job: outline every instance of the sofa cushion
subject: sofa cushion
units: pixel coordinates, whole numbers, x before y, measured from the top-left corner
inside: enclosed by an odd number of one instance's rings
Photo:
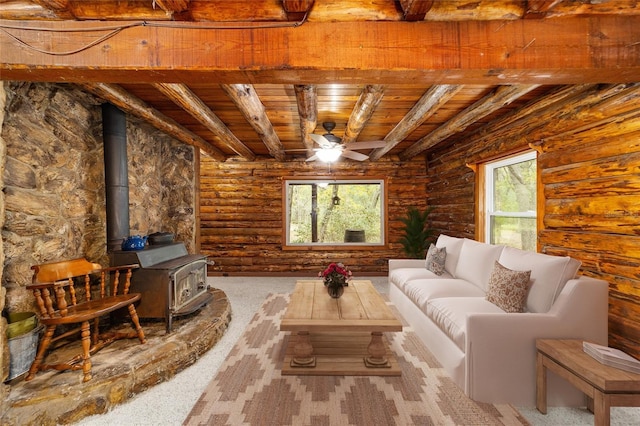
[[[389,281],[394,284],[400,289],[404,291],[407,282],[413,280],[427,279],[427,280],[431,279],[452,278],[450,274],[444,272],[442,276],[439,276],[425,268],[399,268],[391,271],[389,275]]]
[[[489,280],[486,299],[490,302],[498,306],[506,312],[515,313],[523,312],[526,304],[527,295],[529,287],[531,271],[516,271],[505,267],[496,261]]]
[[[489,279],[495,261],[499,259],[504,246],[487,244],[468,239],[464,239],[460,253],[460,257],[457,264],[454,276],[471,282],[486,292]]]
[[[439,276],[443,274],[445,271],[446,247],[439,248],[432,244],[431,244],[428,250],[426,257],[426,269],[434,273]]]
[[[438,298],[429,301],[426,306],[426,314],[456,345],[463,352],[465,352],[466,330],[466,325],[468,314],[485,313],[505,313],[499,307],[488,301],[483,297],[453,297],[449,298]],[[495,333],[499,333],[498,329]]]
[[[453,237],[441,234],[436,242],[436,247],[440,248],[445,247],[447,254],[445,261],[445,269],[451,276],[455,277],[455,273],[457,264],[460,256],[460,251],[462,247],[464,239],[462,238]]]
[[[450,297],[485,297],[484,292],[474,285],[465,280],[450,278],[448,279],[423,279],[407,281],[403,290],[406,296],[424,312],[428,301],[435,298]]]
[[[528,312],[546,313],[551,307],[567,281],[574,278],[581,264],[580,262],[569,257],[552,256],[539,253],[525,251],[509,247],[505,247],[499,259],[500,263],[505,267],[516,270],[531,270],[531,282],[526,305]]]

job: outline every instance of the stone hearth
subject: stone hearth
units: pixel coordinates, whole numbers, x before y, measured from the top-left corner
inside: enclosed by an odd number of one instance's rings
[[[224,334],[231,318],[231,308],[225,292],[213,288],[214,301],[197,312],[174,320],[172,332],[167,335],[164,321],[142,322],[148,343],[142,345],[135,339],[117,341],[92,356],[93,368],[93,378],[88,382],[82,383],[82,371],[48,371],[38,373],[32,381],[24,382],[24,374],[8,383],[9,388],[7,400],[2,401],[0,425],[52,425],[74,423],[87,416],[108,412],[114,405],[120,404],[151,387],[172,378],[176,374],[197,361],[200,356],[216,344]],[[61,349],[50,354],[65,359],[66,354]],[[75,350],[79,354],[79,345]]]

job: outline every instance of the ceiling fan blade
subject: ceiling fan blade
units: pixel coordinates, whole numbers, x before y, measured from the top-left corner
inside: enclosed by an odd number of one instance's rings
[[[342,156],[358,161],[363,161],[368,159],[369,158],[367,155],[346,149],[342,151]]]
[[[318,157],[315,153],[314,155],[310,157],[305,160],[307,162],[315,161],[318,160]]]
[[[369,149],[380,148],[385,146],[388,144],[384,141],[381,140],[377,141],[373,141],[353,142],[346,145],[347,148],[352,150],[359,149]]]
[[[328,148],[332,146],[331,142],[329,141],[323,136],[315,134],[310,134],[309,136],[311,137],[313,141],[317,143],[320,146],[324,148]]]

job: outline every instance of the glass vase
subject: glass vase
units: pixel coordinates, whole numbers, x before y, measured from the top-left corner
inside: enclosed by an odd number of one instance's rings
[[[344,291],[344,286],[341,284],[337,284],[333,283],[327,286],[327,291],[330,297],[332,298],[336,298],[336,299],[341,297]]]

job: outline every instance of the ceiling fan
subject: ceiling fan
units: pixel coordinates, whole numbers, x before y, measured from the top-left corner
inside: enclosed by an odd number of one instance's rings
[[[305,161],[314,161],[319,160],[330,163],[338,160],[341,156],[358,161],[363,161],[369,158],[367,155],[353,151],[360,149],[370,149],[383,147],[387,144],[383,141],[354,142],[347,144],[343,144],[340,138],[336,136],[331,132],[336,126],[335,122],[323,122],[322,126],[328,132],[323,135],[311,134],[309,135],[319,147],[314,149],[315,153]]]

